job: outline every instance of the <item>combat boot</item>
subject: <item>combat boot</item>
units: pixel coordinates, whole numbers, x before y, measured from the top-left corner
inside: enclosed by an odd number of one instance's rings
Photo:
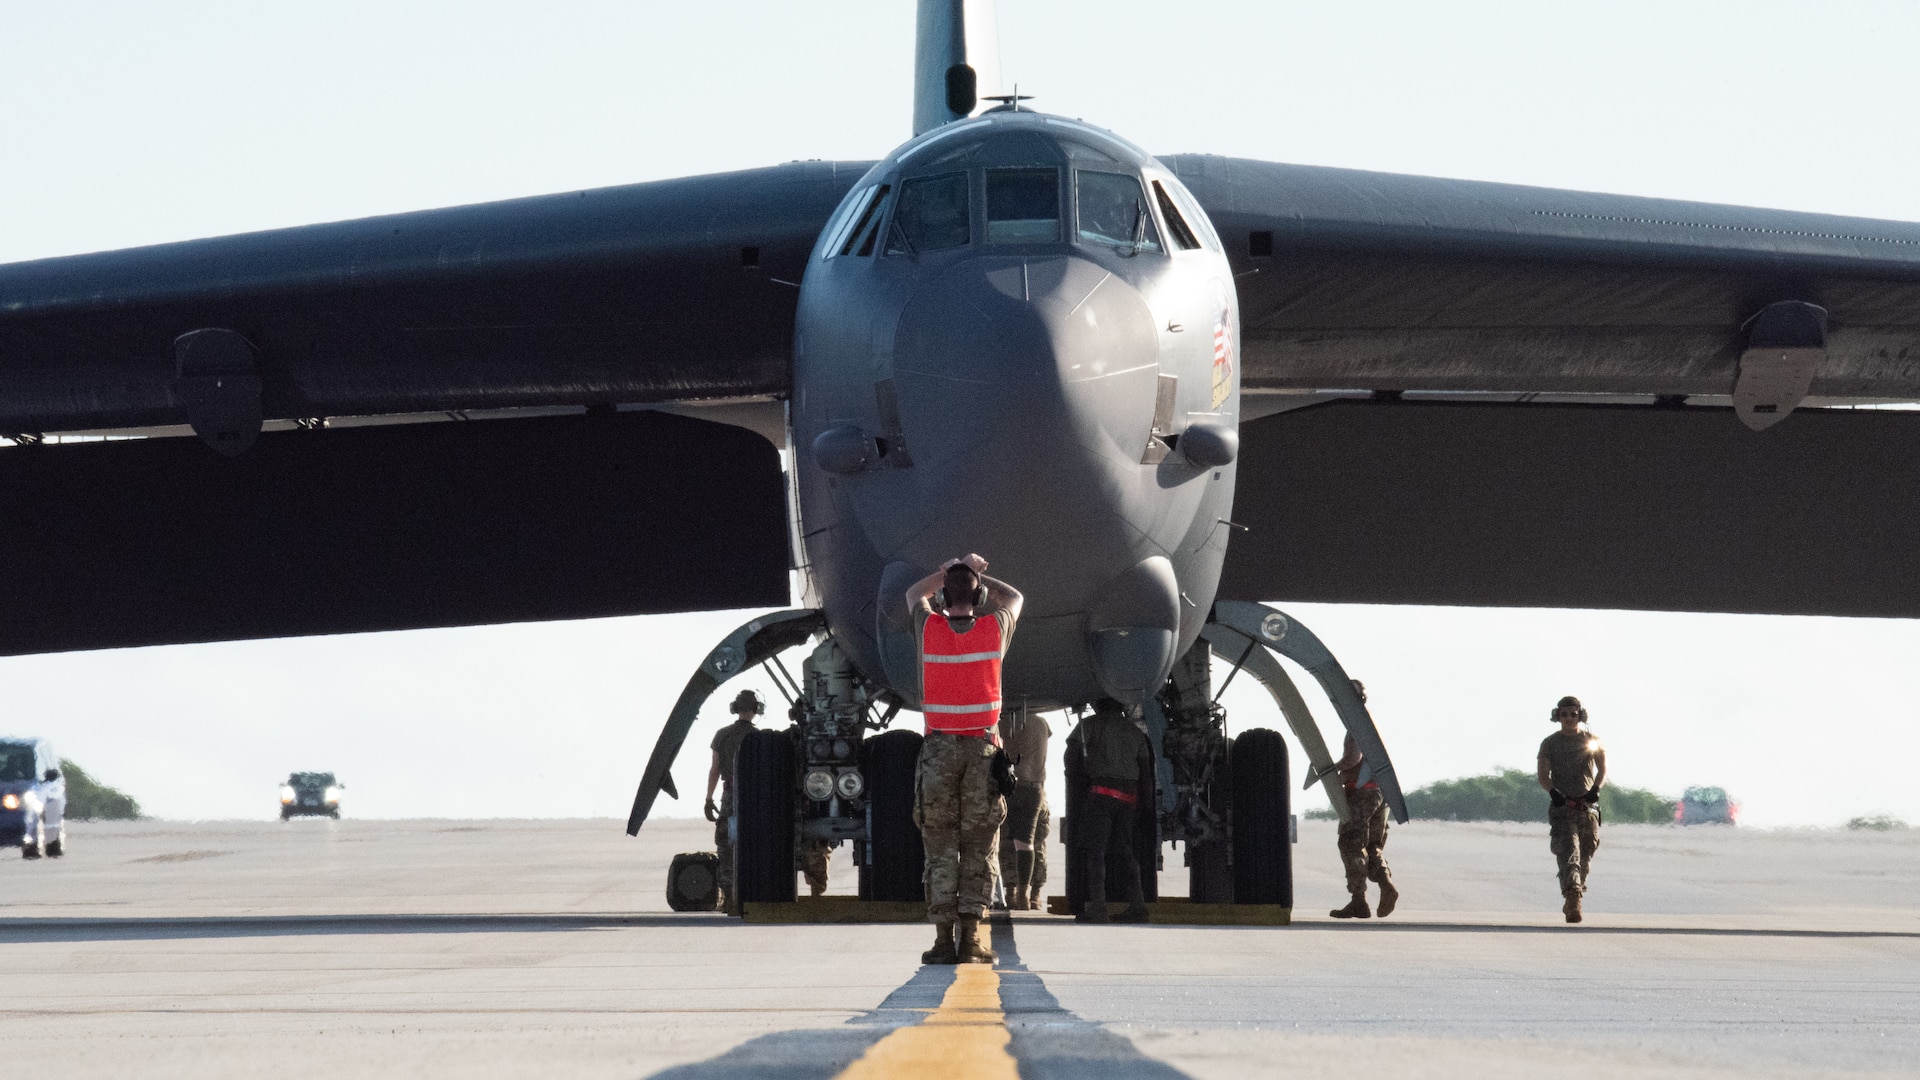
[[[1104,899],[1089,899],[1083,902],[1082,912],[1075,919],[1079,922],[1105,924],[1111,921],[1108,908]]]
[[[1028,892],[1026,886],[1020,886],[1013,891],[1012,898],[1008,904],[1009,910],[1029,910],[1030,906]]]
[[[976,916],[963,916],[959,918],[958,938],[956,948],[960,962],[992,964],[997,962],[997,954],[980,939],[980,918]]]
[[[1577,892],[1567,895],[1563,904],[1563,912],[1567,923],[1580,923],[1583,918],[1581,896]]]
[[[950,923],[939,923],[936,928],[936,941],[934,947],[922,953],[922,963],[928,965],[954,965],[960,961],[956,946],[954,925]]]
[[[1330,917],[1338,919],[1366,919],[1372,917],[1364,893],[1355,893],[1347,906],[1330,912]]]
[[[1380,917],[1385,917],[1391,914],[1397,904],[1398,894],[1397,890],[1393,883],[1390,873],[1384,872],[1379,880],[1380,895],[1376,910],[1376,914]]]

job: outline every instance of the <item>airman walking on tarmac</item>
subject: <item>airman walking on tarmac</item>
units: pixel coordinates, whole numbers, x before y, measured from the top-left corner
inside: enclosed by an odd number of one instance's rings
[[[1385,800],[1352,734],[1346,735],[1342,758],[1334,765],[1340,772],[1350,814],[1337,827],[1337,841],[1351,898],[1348,905],[1330,912],[1331,918],[1368,918],[1375,913],[1369,910],[1366,894],[1369,879],[1379,885],[1378,916],[1388,917],[1397,905],[1398,893],[1383,856],[1388,830],[1388,813]],[[1351,681],[1363,704],[1367,701],[1364,687],[1357,679]]]
[[[764,712],[765,706],[752,690],[742,690],[729,707],[735,716],[735,721],[717,733],[711,743],[712,757],[704,807],[705,818],[716,823],[715,840],[718,863],[716,870],[718,909],[727,911],[734,894],[734,843],[729,829],[736,802],[732,786],[736,760],[740,747],[746,736],[754,727],[754,717]],[[713,799],[716,784],[720,785],[721,797],[718,807]]]
[[[1549,794],[1550,847],[1556,858],[1566,922],[1579,923],[1583,919],[1582,904],[1591,858],[1597,847],[1600,822],[1599,793],[1607,776],[1605,749],[1590,731],[1581,730],[1589,715],[1578,698],[1570,695],[1560,699],[1551,717],[1560,724],[1560,730],[1548,736],[1540,746],[1537,767],[1538,782]]]

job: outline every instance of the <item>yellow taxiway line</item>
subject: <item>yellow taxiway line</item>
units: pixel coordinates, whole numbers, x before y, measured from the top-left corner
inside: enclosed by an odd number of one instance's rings
[[[956,968],[955,979],[938,1007],[921,1024],[896,1030],[869,1048],[866,1053],[838,1075],[835,1080],[893,1080],[904,1077],[938,1076],[945,1080],[1018,1080],[1018,1065],[1008,1050],[1010,1038],[999,998],[997,972],[989,965],[963,964]]]

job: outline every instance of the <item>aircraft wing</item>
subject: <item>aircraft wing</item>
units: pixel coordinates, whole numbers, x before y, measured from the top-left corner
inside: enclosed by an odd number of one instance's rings
[[[1920,398],[1920,225],[1205,157],[1166,157],[1211,215],[1234,264],[1242,306],[1244,399],[1237,520],[1221,591],[1223,598],[1905,616],[1920,616],[1920,488],[1908,463],[1920,454],[1920,415],[1884,406]]]
[[[868,163],[809,163],[0,266],[0,434],[24,444],[0,451],[1,654],[296,634],[783,604],[788,600],[783,484],[775,446],[732,421],[778,436],[788,379],[797,284],[818,231]],[[42,434],[216,426],[235,411],[269,423],[247,452],[224,458],[189,438],[77,442]],[[491,409],[529,418],[360,426],[367,418],[464,419]],[[634,404],[745,400],[731,407],[636,413]]]

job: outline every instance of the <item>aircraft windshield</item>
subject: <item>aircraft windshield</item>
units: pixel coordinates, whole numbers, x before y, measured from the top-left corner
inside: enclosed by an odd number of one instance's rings
[[[1078,235],[1081,242],[1107,245],[1133,252],[1161,250],[1153,218],[1138,180],[1128,175],[1082,171],[1077,176]]]
[[[0,744],[0,781],[19,781],[35,779],[34,768],[34,754],[31,746],[18,744]]]
[[[970,239],[968,184],[964,173],[906,180],[902,187],[886,248],[887,254],[911,254],[965,245]]]
[[[1054,169],[994,169],[986,171],[987,241],[1014,243],[1052,242],[1060,240],[1059,215],[1058,172]]]

